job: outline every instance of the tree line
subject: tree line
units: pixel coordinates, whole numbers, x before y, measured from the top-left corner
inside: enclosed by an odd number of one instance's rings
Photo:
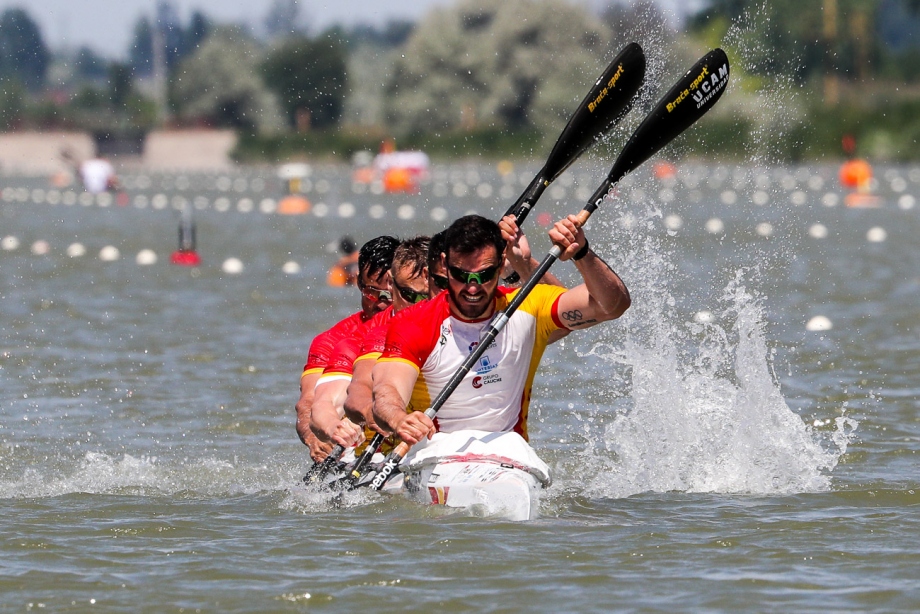
[[[127,61],[109,61],[86,47],[67,53],[50,51],[26,8],[7,9],[0,16],[0,129],[85,129],[110,132],[147,130],[161,125],[229,127],[239,130],[253,147],[286,156],[284,146],[321,147],[324,137],[334,148],[360,133],[371,139],[394,136],[415,143],[451,135],[497,140],[503,135],[519,134],[525,142],[538,143],[540,134],[557,132],[579,94],[621,44],[636,39],[652,52],[651,78],[666,71],[664,59],[679,65],[707,46],[721,45],[743,59],[734,66],[742,76],[744,94],[754,97],[778,77],[807,95],[800,121],[830,104],[852,111],[847,95],[866,93],[865,83],[904,84],[907,92],[920,80],[920,21],[920,0],[710,0],[675,30],[653,0],[611,1],[599,16],[565,0],[510,0],[490,4],[467,0],[434,9],[417,23],[395,22],[379,27],[334,28],[312,35],[296,0],[274,0],[259,35],[252,28],[215,23],[198,11],[184,24],[170,2],[160,2],[153,17],[142,17],[135,25]],[[738,120],[752,131],[769,118],[747,115]],[[910,98],[885,103],[913,105]]]

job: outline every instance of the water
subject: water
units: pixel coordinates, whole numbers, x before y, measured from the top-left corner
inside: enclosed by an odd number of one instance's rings
[[[920,604],[917,472],[920,285],[916,240],[920,227],[913,199],[920,191],[920,168],[877,168],[880,208],[847,208],[833,167],[679,166],[676,177],[655,178],[651,163],[621,183],[619,198],[598,211],[588,230],[593,245],[626,280],[635,304],[622,320],[571,336],[548,351],[535,387],[530,425],[533,445],[554,471],[554,485],[542,496],[540,518],[523,524],[478,517],[361,491],[335,503],[298,485],[310,462],[293,429],[298,379],[310,338],[358,307],[357,291],[325,287],[325,270],[336,258],[326,247],[347,232],[362,241],[380,233],[431,233],[470,209],[496,217],[538,169],[520,166],[503,178],[489,164],[438,167],[419,195],[396,196],[352,191],[346,168],[317,167],[309,196],[323,215],[283,216],[269,212],[284,188],[266,169],[244,169],[231,177],[125,175],[129,198],[125,206],[55,193],[44,178],[2,177],[0,214],[0,388],[0,608],[4,611],[421,611],[795,610],[872,611],[915,610]],[[605,172],[610,160],[595,153],[572,168],[546,194],[526,227],[537,255],[549,249],[537,216],[577,211]],[[194,207],[203,266],[193,270],[168,265],[183,201]],[[119,248],[121,259],[104,263],[97,255],[107,244]],[[145,248],[158,254],[156,265],[138,265],[134,257]],[[220,265],[231,256],[244,263],[241,274],[224,273]],[[832,321],[830,330],[806,330],[815,315]],[[553,271],[573,282],[573,266],[561,262]],[[77,241],[87,248],[82,258],[65,253]],[[301,265],[294,275],[281,271],[288,261]]]

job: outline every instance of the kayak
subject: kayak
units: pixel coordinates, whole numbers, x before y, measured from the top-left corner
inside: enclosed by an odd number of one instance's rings
[[[414,446],[399,467],[400,472],[387,482],[383,490],[389,492],[401,492],[423,503],[465,509],[475,516],[498,517],[514,521],[524,521],[537,517],[540,491],[551,483],[549,468],[521,436],[512,432],[502,433],[468,430],[450,433],[436,433],[432,438]]]

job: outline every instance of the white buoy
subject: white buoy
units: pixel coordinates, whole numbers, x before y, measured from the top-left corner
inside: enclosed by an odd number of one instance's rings
[[[476,186],[476,192],[477,196],[481,198],[486,199],[492,196],[493,188],[491,184],[483,182]]]
[[[447,219],[448,215],[447,210],[442,207],[438,206],[431,209],[430,216],[433,221],[439,222],[443,222]]]
[[[867,233],[866,237],[869,242],[875,243],[879,243],[883,242],[887,240],[887,233],[884,228],[878,227],[872,227]]]
[[[822,198],[822,204],[827,207],[834,207],[839,204],[840,198],[838,194],[831,192],[827,192]]]
[[[772,236],[773,232],[773,227],[770,223],[766,222],[758,223],[755,228],[755,232],[759,235],[763,237],[768,237]]]
[[[155,264],[157,261],[157,256],[155,252],[149,249],[144,249],[137,253],[136,260],[136,264],[143,266],[149,266]]]
[[[242,213],[249,213],[253,211],[254,205],[253,200],[247,197],[244,197],[239,200],[237,204],[237,210]]]
[[[372,219],[380,219],[384,218],[386,214],[386,210],[384,206],[380,204],[374,204],[369,207],[368,214]]]
[[[157,193],[151,200],[151,204],[152,208],[159,210],[165,209],[168,205],[168,197],[162,193]]]
[[[99,259],[105,262],[110,262],[117,261],[120,257],[120,251],[115,247],[110,245],[102,248],[99,254]]]
[[[455,197],[460,198],[466,196],[468,192],[468,188],[466,184],[461,182],[458,182],[453,185],[452,189],[452,193]]]
[[[898,205],[900,209],[905,210],[910,210],[914,208],[916,201],[915,197],[910,194],[905,194],[898,198]]]
[[[712,218],[705,223],[705,228],[708,233],[716,235],[724,233],[724,223],[718,218]]]
[[[763,206],[769,203],[770,198],[768,193],[762,190],[756,190],[752,196],[752,201],[755,205],[759,206]]]
[[[793,205],[797,206],[801,206],[807,203],[807,195],[804,191],[800,190],[796,190],[791,193],[790,197],[790,201]]]
[[[14,236],[10,235],[3,238],[0,242],[0,247],[5,251],[13,251],[18,249],[20,243],[18,238]]]
[[[313,206],[312,211],[315,216],[321,218],[325,217],[329,211],[329,207],[325,203],[321,202]]]
[[[408,204],[402,204],[397,210],[397,216],[402,220],[410,220],[414,218],[415,214],[415,209],[412,205]]]
[[[50,250],[50,244],[45,240],[37,240],[32,244],[31,249],[32,254],[37,255],[47,255]]]
[[[219,212],[225,212],[229,210],[230,206],[230,200],[226,197],[218,197],[214,202],[214,209]]]
[[[806,330],[811,331],[822,331],[831,330],[833,327],[831,320],[825,316],[819,315],[811,318],[806,324]]]
[[[812,238],[819,239],[825,239],[828,235],[828,231],[827,227],[820,223],[816,223],[809,228],[808,233]]]
[[[678,215],[674,214],[667,215],[664,220],[664,224],[668,230],[676,232],[683,226],[683,222],[682,218]]]
[[[222,269],[225,273],[234,275],[242,272],[244,267],[242,262],[238,259],[234,257],[232,257],[225,260],[222,265]]]
[[[356,210],[354,205],[348,202],[340,203],[337,209],[337,213],[340,218],[350,218],[354,216]]]
[[[301,269],[300,265],[294,261],[287,261],[282,267],[282,271],[286,274],[291,275],[295,275],[300,273]]]
[[[726,205],[734,205],[737,201],[737,193],[732,190],[726,190],[721,193],[720,198],[721,202]]]
[[[259,210],[264,214],[271,214],[275,212],[277,208],[277,205],[275,200],[271,198],[265,198],[260,201],[259,206]]]
[[[66,251],[67,256],[71,258],[76,258],[84,256],[86,252],[86,248],[79,242],[75,242],[69,246]]]

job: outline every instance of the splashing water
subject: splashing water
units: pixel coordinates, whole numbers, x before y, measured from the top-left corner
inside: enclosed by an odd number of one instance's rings
[[[641,218],[626,213],[618,222],[629,229],[629,238],[620,246],[614,259],[637,280],[630,284],[634,304],[621,321],[626,331],[625,342],[598,343],[588,353],[629,371],[631,407],[621,410],[586,449],[580,461],[593,466],[588,474],[594,476],[583,488],[583,494],[595,497],[623,497],[638,493],[675,491],[765,494],[782,494],[828,490],[831,484],[829,474],[844,453],[857,422],[847,417],[837,417],[835,431],[827,438],[811,429],[786,403],[771,368],[771,354],[766,341],[764,311],[760,300],[746,286],[757,284],[757,269],[739,269],[725,288],[711,319],[688,323],[678,312],[671,288],[679,285],[675,254],[668,254],[659,241],[661,212],[651,204]]]

